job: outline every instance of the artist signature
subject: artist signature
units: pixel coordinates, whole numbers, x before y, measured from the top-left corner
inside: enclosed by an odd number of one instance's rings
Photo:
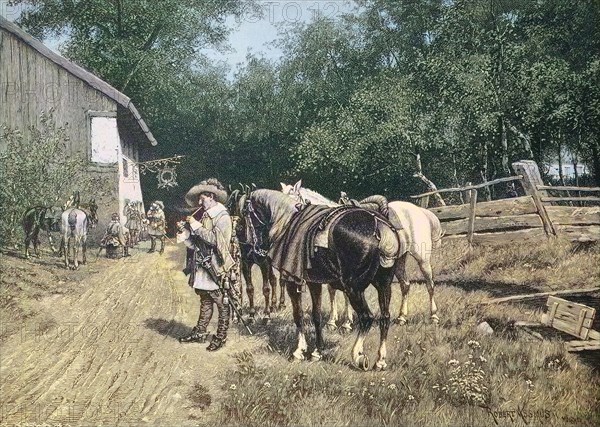
[[[487,412],[493,419],[495,424],[498,425],[500,420],[508,419],[512,422],[522,420],[527,426],[531,420],[548,420],[553,417],[552,411],[544,409],[536,410],[526,410],[518,406],[516,409],[502,410],[495,410],[491,408],[485,408]]]

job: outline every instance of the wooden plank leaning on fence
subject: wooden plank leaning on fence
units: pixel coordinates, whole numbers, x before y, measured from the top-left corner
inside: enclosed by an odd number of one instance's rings
[[[600,291],[600,287],[592,287],[594,288],[574,289],[570,289],[554,291],[536,293],[519,295],[515,295],[504,297],[487,300],[480,302],[475,303],[478,305],[485,305],[502,303],[507,302],[516,302],[534,299],[536,299],[547,296],[556,295],[562,295],[590,293],[594,293]]]
[[[514,171],[523,177],[521,182],[526,194],[532,196],[537,209],[543,223],[545,232],[549,236],[556,236],[556,231],[542,201],[542,197],[547,198],[548,196],[545,190],[538,190],[538,185],[544,185],[537,165],[533,160],[523,160],[518,162],[514,162],[512,165]]]

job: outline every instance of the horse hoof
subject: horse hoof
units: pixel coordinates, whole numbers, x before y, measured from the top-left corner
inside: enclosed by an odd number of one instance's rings
[[[345,322],[340,328],[339,332],[343,335],[349,334],[353,330],[351,325],[349,322]]]
[[[326,325],[326,329],[330,331],[335,331],[337,330],[337,326],[336,324],[332,322],[328,322]]]
[[[269,324],[271,320],[270,316],[264,316],[262,320],[263,324],[265,325]]]
[[[431,320],[433,324],[438,325],[440,321],[439,317],[436,315],[432,315],[431,318]]]
[[[402,326],[405,325],[406,325],[407,321],[406,320],[402,315],[394,320],[394,324],[395,323]]]
[[[387,363],[384,361],[378,361],[375,366],[375,371],[385,371],[387,368]]]
[[[365,355],[360,355],[357,359],[356,364],[359,369],[364,371],[368,371],[369,367],[369,360],[367,356]]]
[[[303,351],[299,349],[297,349],[292,355],[295,360],[297,360],[301,361],[305,360],[305,357]]]
[[[322,358],[322,354],[317,350],[315,350],[311,355],[311,361],[315,362],[316,361],[320,361]]]
[[[255,322],[255,318],[254,316],[250,316],[248,319],[248,324],[254,324]]]
[[[281,311],[286,309],[286,305],[285,304],[281,304],[277,307],[279,308],[277,309]]]

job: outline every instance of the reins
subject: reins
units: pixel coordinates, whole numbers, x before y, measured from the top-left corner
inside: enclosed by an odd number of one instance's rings
[[[247,226],[250,230],[252,239],[251,245],[252,249],[251,250],[259,256],[262,257],[267,257],[267,251],[263,249],[259,246],[258,237],[254,223],[251,217],[253,216],[262,226],[266,227],[268,223],[261,219],[254,208],[252,202],[250,198],[246,201],[245,212],[245,216],[248,216]]]

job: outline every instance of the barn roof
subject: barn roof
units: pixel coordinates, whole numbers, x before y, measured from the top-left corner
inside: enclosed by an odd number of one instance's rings
[[[129,111],[146,137],[153,146],[157,145],[157,142],[135,106],[129,97],[95,75],[61,56],[47,47],[41,42],[23,30],[0,15],[0,27],[12,34],[45,57],[73,75],[116,102]]]

